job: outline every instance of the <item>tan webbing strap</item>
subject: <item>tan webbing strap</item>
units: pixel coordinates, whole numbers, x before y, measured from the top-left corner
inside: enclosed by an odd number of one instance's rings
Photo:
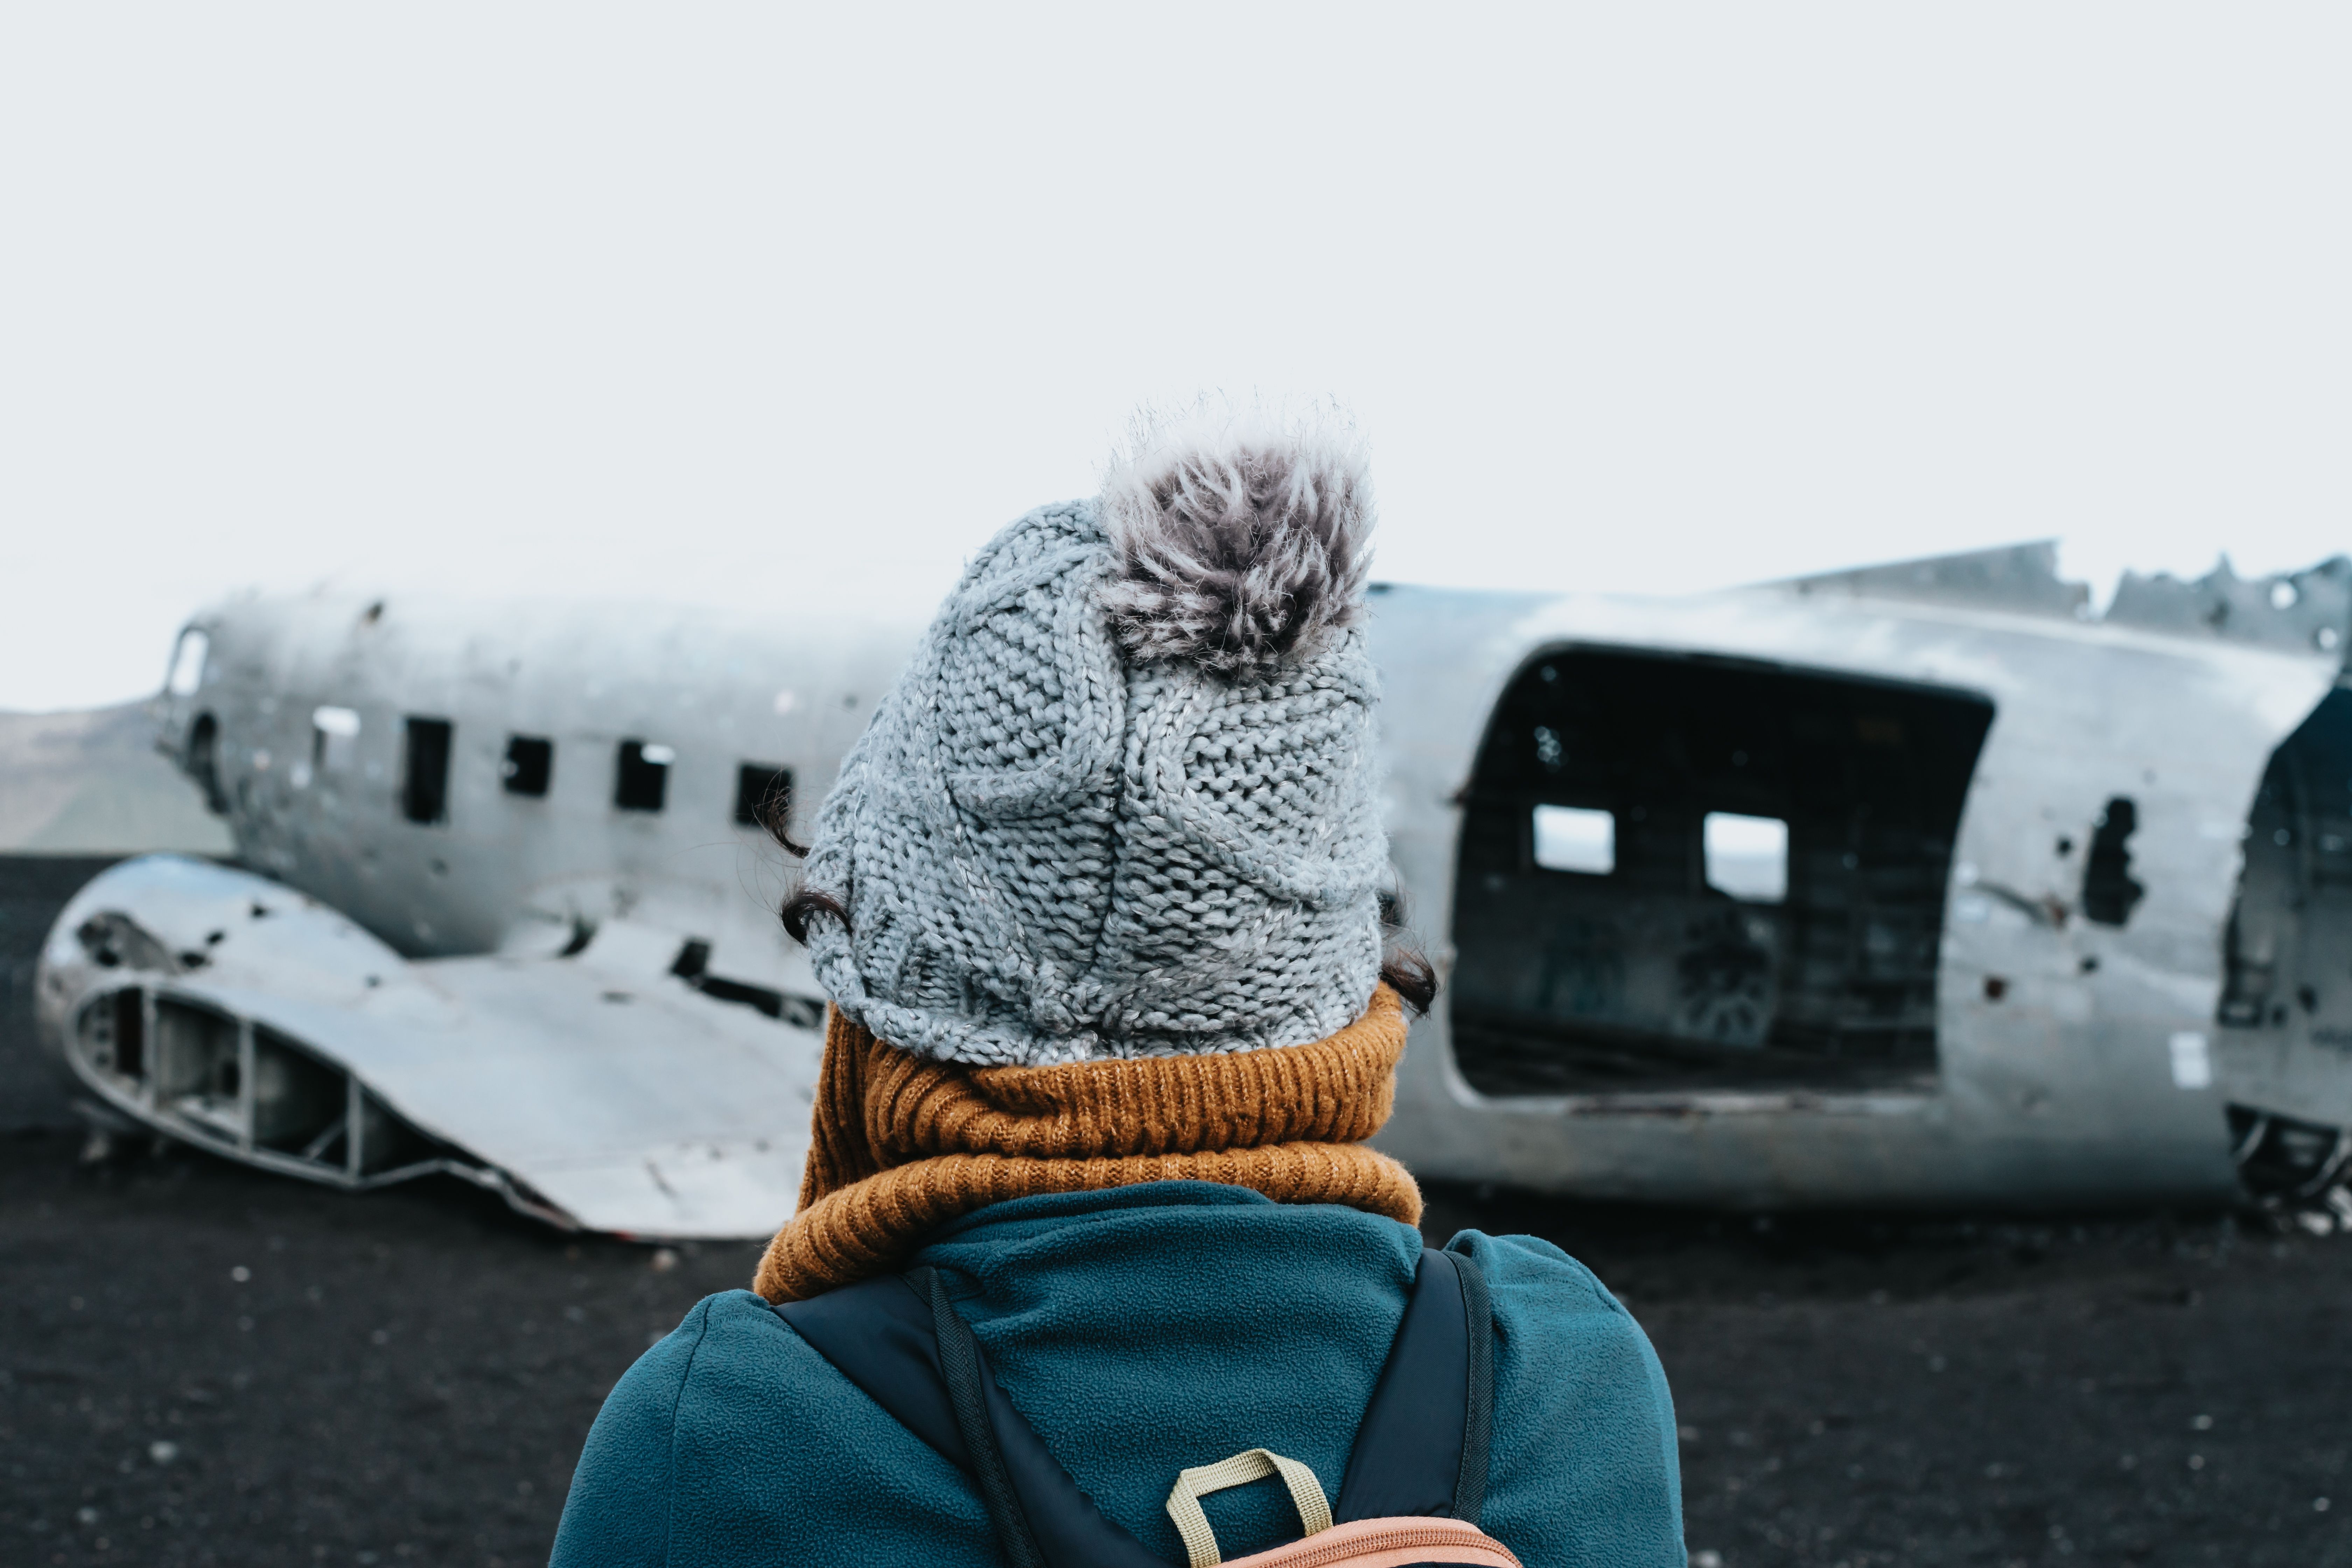
[[[1223,1558],[1199,1500],[1202,1496],[1278,1474],[1284,1481],[1299,1513],[1306,1535],[1312,1535],[1333,1527],[1329,1504],[1314,1473],[1305,1464],[1256,1447],[1212,1465],[1183,1469],[1165,1506],[1185,1545],[1191,1568],[1215,1568]]]

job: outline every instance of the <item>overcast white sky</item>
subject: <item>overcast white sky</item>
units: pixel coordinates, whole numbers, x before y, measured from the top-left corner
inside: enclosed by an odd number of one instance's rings
[[[965,553],[1029,505],[1086,492],[1135,404],[1209,389],[1341,399],[1368,431],[1385,520],[1380,574],[1397,580],[1664,592],[2056,533],[2104,593],[2117,568],[2278,570],[2352,546],[2352,10],[2340,5],[1824,5],[958,7],[233,5],[15,5],[0,19],[0,708],[82,706],[152,689],[181,616],[233,586],[341,582],[795,605],[936,597]]]

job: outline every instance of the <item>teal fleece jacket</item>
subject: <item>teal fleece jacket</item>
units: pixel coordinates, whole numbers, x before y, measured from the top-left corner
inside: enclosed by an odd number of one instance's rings
[[[918,1257],[942,1270],[1009,1398],[1104,1512],[1175,1565],[1186,1553],[1163,1506],[1179,1470],[1260,1447],[1304,1461],[1336,1497],[1358,1425],[1402,1318],[1423,1243],[1412,1227],[1341,1206],[1279,1205],[1244,1188],[1177,1182],[1003,1202],[942,1228]],[[985,1568],[1001,1561],[982,1500],[963,1473],[883,1412],[749,1290],[708,1297],[622,1378],[592,1426],[552,1552],[555,1568],[702,1568],[856,1563],[868,1568]],[[1465,1231],[1450,1245],[1476,1262],[1491,1286],[1495,1329],[1492,1460],[1482,1525],[1531,1568],[1684,1568],[1675,1423],[1663,1371],[1639,1326],[1589,1271],[1546,1241]],[[1270,1479],[1212,1495],[1205,1507],[1228,1560],[1296,1538],[1300,1525],[1282,1487]]]

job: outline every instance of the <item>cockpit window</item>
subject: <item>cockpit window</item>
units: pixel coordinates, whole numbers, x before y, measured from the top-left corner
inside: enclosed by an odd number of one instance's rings
[[[185,697],[195,693],[202,683],[209,650],[209,635],[200,628],[189,627],[181,632],[167,675],[166,690],[170,695]]]

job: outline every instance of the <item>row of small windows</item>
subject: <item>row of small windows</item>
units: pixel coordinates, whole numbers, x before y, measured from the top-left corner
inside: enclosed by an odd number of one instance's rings
[[[428,825],[446,821],[454,728],[450,721],[410,715],[405,721],[401,799],[403,814],[411,822]],[[666,808],[669,773],[677,757],[672,747],[638,739],[625,739],[616,748],[613,803],[617,810],[656,815]],[[738,765],[732,819],[740,826],[759,827],[787,808],[792,788],[791,770],[775,764],[747,763]],[[549,794],[555,766],[555,742],[548,737],[510,735],[501,767],[501,785],[508,795],[536,798]],[[340,717],[349,710],[321,710],[314,721],[314,763],[325,768],[335,742],[357,732],[355,721],[346,728]]]

